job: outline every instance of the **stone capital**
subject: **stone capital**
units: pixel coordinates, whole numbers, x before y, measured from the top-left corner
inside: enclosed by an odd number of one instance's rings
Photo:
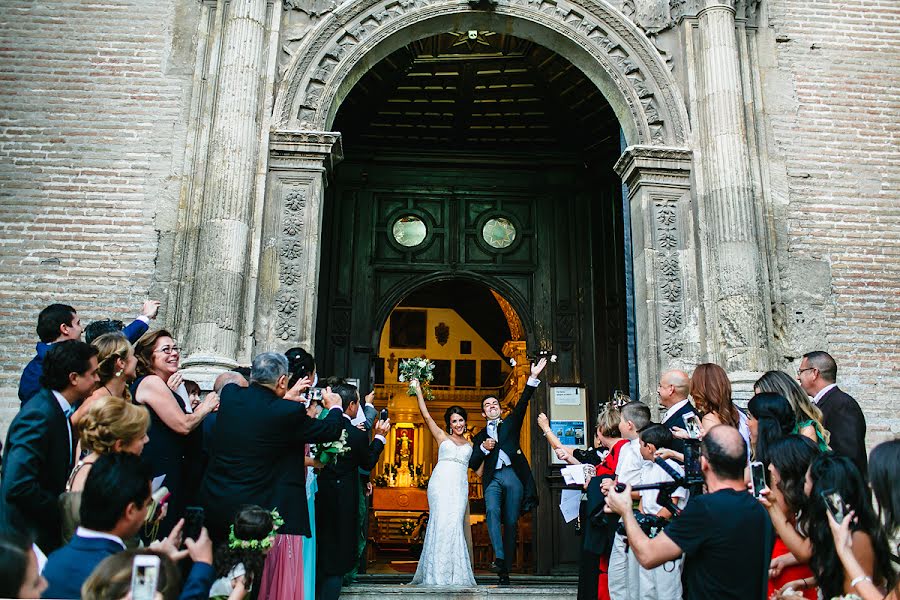
[[[282,130],[271,132],[269,148],[270,160],[270,168],[277,171],[280,167],[294,169],[302,165],[314,168],[318,167],[330,170],[343,159],[341,133],[335,132],[298,130]]]
[[[629,146],[614,165],[614,170],[622,179],[629,188],[629,195],[633,196],[639,191],[641,187],[651,185],[657,187],[687,190],[690,186],[690,178],[693,154],[691,150],[682,148],[647,146]]]

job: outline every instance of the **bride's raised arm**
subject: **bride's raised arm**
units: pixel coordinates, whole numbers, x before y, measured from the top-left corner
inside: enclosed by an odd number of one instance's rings
[[[438,444],[442,443],[448,437],[446,432],[440,427],[436,423],[430,414],[426,405],[422,392],[421,386],[418,380],[414,379],[410,382],[410,386],[415,392],[419,410],[425,422]]]

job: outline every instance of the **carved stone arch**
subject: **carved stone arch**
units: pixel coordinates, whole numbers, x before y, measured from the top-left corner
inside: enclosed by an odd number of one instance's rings
[[[300,130],[328,131],[344,98],[369,68],[394,51],[416,39],[452,30],[497,30],[530,40],[557,52],[585,73],[605,96],[617,115],[629,145],[687,147],[690,138],[687,111],[676,82],[661,56],[641,31],[623,15],[604,0],[498,0],[490,11],[472,9],[466,0],[355,0],[343,4],[321,22],[298,49],[279,87],[274,110],[274,129],[283,131]]]

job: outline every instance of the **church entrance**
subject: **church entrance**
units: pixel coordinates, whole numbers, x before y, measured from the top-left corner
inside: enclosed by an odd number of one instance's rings
[[[480,397],[493,392],[514,403],[519,371],[541,352],[554,358],[532,403],[522,442],[538,484],[540,505],[520,528],[519,572],[543,574],[575,571],[580,551],[573,524],[564,524],[558,506],[562,481],[534,418],[543,411],[577,445],[588,444],[600,404],[635,382],[629,368],[631,303],[626,284],[628,242],[621,181],[611,168],[621,153],[619,122],[597,87],[563,57],[536,43],[493,30],[449,31],[413,41],[374,64],[349,93],[339,109],[332,129],[342,132],[344,155],[325,194],[315,351],[321,374],[340,374],[360,381],[362,390],[377,389],[376,407],[389,406],[395,428],[375,477],[379,485],[370,514],[370,565],[374,569],[414,570],[415,526],[427,506],[423,486],[436,457],[436,448],[396,374],[399,359],[423,355],[437,362],[433,415],[439,423],[448,404],[466,402],[470,428],[481,429]],[[479,484],[473,477],[470,488],[476,566],[490,563],[492,552],[478,546]]]

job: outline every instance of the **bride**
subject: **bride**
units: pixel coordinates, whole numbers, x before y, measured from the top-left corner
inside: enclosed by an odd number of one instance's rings
[[[466,429],[467,412],[461,406],[452,406],[444,413],[447,433],[437,425],[427,409],[419,382],[415,379],[410,383],[416,393],[419,409],[434,438],[439,443],[438,460],[429,481],[427,493],[430,514],[423,548],[414,578],[411,583],[432,586],[448,586],[471,587],[476,585],[470,557],[468,511],[468,463],[473,447],[463,436]]]

